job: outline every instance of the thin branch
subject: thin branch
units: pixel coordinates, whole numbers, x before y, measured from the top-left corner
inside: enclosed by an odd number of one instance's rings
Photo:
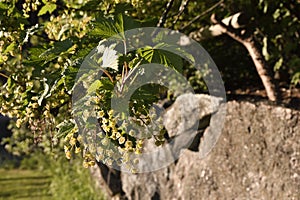
[[[125,76],[129,75],[128,74],[128,66],[126,61],[124,62],[125,72]]]
[[[179,18],[185,10],[187,7],[190,0],[184,0],[186,1],[182,0],[181,6],[180,6],[178,14],[176,16],[174,22],[173,20],[172,29],[173,29],[175,25],[179,19]]]
[[[161,17],[157,25],[157,27],[161,27],[159,28],[163,27],[166,21],[167,17],[168,14],[171,9],[172,6],[174,2],[174,0],[169,0],[169,1],[166,6],[166,8]]]
[[[178,30],[182,31],[183,30],[199,19],[204,16],[206,15],[220,5],[225,1],[223,0],[220,1],[209,8],[205,11],[203,12],[199,15],[195,17],[190,21],[188,22],[189,23],[183,26]]]
[[[105,75],[107,75],[111,82],[113,83],[113,79],[111,75],[110,76],[109,72],[103,69],[104,70],[102,70]]]
[[[0,72],[0,76],[1,76],[7,79],[10,78],[8,76]]]

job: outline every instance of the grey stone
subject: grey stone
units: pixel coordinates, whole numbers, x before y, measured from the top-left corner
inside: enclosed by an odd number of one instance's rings
[[[238,102],[232,101],[226,103],[227,111],[225,122],[222,132],[216,144],[209,154],[205,153],[201,153],[201,151],[207,151],[203,145],[205,138],[209,141],[216,139],[210,138],[210,130],[219,124],[216,117],[214,122],[210,121],[210,127],[206,130],[199,147],[199,152],[191,151],[187,149],[181,151],[181,155],[177,161],[164,168],[153,172],[138,174],[121,173],[120,178],[125,199],[159,199],[174,200],[180,199],[184,200],[219,199],[289,199],[300,200],[300,112],[292,109],[260,103]],[[178,133],[174,131],[175,136]]]

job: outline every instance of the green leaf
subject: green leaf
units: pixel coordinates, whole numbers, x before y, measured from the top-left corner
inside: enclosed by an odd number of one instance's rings
[[[266,60],[267,62],[270,58],[270,56],[268,52],[268,41],[267,37],[264,37],[263,40],[263,44],[262,53]]]
[[[46,14],[48,11],[50,15],[57,7],[57,6],[56,4],[47,2],[41,9],[38,14],[38,16],[40,16]]]
[[[56,42],[53,47],[47,50],[40,55],[39,54],[39,58],[44,59],[45,63],[49,62],[56,58],[62,53],[66,52],[67,50],[73,46],[73,43],[71,39],[67,39],[63,41]]]
[[[75,82],[75,81],[77,74],[78,71],[80,67],[81,61],[77,60],[78,61],[75,61],[74,65],[70,66],[67,67],[63,73],[64,77],[63,78],[64,85],[69,94],[72,92]]]
[[[9,8],[9,6],[7,4],[0,2],[0,10],[8,10]]]
[[[89,94],[96,91],[99,87],[100,89],[100,87],[102,84],[100,80],[97,80],[93,82],[89,87],[87,91],[88,93]]]
[[[13,81],[11,77],[10,76],[7,80],[7,84],[6,82],[7,86],[7,88],[11,88],[11,87],[13,83]]]
[[[280,69],[283,63],[283,58],[282,57],[275,63],[274,68],[275,71]]]
[[[102,78],[101,81],[102,84],[100,88],[104,90],[108,90],[112,91],[114,89],[114,85],[113,84],[110,80],[111,79],[104,77],[106,78]]]
[[[15,4],[11,4],[13,5],[9,7],[11,8],[9,8],[7,13],[9,17],[13,12],[14,14],[15,8]]]
[[[300,84],[300,72],[298,72],[294,74],[291,81],[292,84],[296,85]]]
[[[12,51],[16,48],[16,44],[17,43],[13,42],[12,43],[8,45],[3,53],[4,54],[8,53]]]
[[[108,38],[114,36],[119,39],[125,40],[124,35],[123,33],[127,30],[128,30],[140,27],[140,23],[134,20],[130,17],[123,14],[124,13],[120,13],[112,18],[106,18],[102,16],[98,16],[95,22],[94,23],[94,28],[90,33],[90,35],[95,36],[102,38]]]
[[[275,20],[277,20],[279,18],[281,13],[280,14],[280,10],[278,7],[278,10],[277,8],[273,14],[274,21]]]
[[[112,20],[105,18],[101,16],[100,17],[99,16],[94,24],[94,28],[90,33],[91,36],[94,36],[102,38],[108,38],[113,36],[119,33],[118,32],[118,31],[114,24]]]
[[[66,120],[62,122],[63,123],[58,124],[56,128],[58,128],[58,131],[56,135],[57,138],[65,137],[67,135],[71,132],[75,132],[74,133],[78,130],[75,129],[77,129],[75,123],[74,123],[70,120]]]
[[[141,27],[139,22],[135,21],[132,17],[122,14],[124,13],[120,13],[115,17],[116,19],[116,26],[119,32],[124,32],[128,30],[131,30],[132,29]]]
[[[104,40],[102,40],[97,47],[98,54],[102,55],[101,56],[98,60],[97,58],[97,62],[101,67],[102,68],[110,68],[116,71],[118,71],[118,60],[119,56],[116,54],[118,53],[115,49],[114,51],[115,45],[105,46],[106,45],[102,43],[106,41]],[[94,55],[97,56],[97,54]]]
[[[143,48],[144,49],[138,51],[140,54],[142,58],[143,58],[150,63],[156,63],[163,64],[163,65],[175,68],[178,71],[182,71],[183,62],[181,57],[169,51],[162,50],[160,49],[156,49],[156,47],[151,47],[150,46]]]

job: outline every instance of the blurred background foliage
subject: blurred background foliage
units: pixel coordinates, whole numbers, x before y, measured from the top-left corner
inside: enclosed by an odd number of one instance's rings
[[[23,156],[41,150],[57,159],[63,147],[64,140],[56,137],[57,125],[70,118],[72,91],[77,71],[84,58],[98,43],[102,39],[97,32],[97,27],[101,18],[113,18],[119,13],[134,19],[142,26],[156,26],[170,1],[162,0],[145,1],[131,0],[91,0],[87,1],[77,0],[0,0],[0,79],[1,83],[0,112],[16,120],[9,126],[14,134],[9,140],[3,140],[8,150],[19,156]],[[300,24],[300,3],[296,0],[273,1],[269,0],[236,0],[208,1],[185,0],[181,1],[174,1],[164,23],[164,27],[178,30],[188,35],[192,32],[211,25],[210,17],[213,12],[220,18],[227,17],[238,12],[244,12],[251,18],[246,28],[252,31],[268,64],[273,70],[282,88],[299,87],[300,81],[300,42],[299,38]],[[217,37],[201,40],[201,44],[210,54],[220,70],[227,90],[263,88],[261,82],[250,57],[243,46],[226,35],[222,35]],[[201,75],[186,66],[183,71],[197,92],[207,92]]]
[[[51,200],[55,199],[70,200],[70,199],[79,200],[85,199],[90,200],[101,200],[105,198],[101,191],[96,186],[95,181],[91,175],[89,170],[82,167],[82,159],[79,158],[70,160],[71,161],[67,163],[62,152],[61,152],[59,157],[55,158],[49,155],[45,155],[42,151],[36,151],[35,153],[25,156],[20,161],[15,160],[10,162],[0,163],[0,184],[1,188],[0,195],[0,199],[32,199]]]

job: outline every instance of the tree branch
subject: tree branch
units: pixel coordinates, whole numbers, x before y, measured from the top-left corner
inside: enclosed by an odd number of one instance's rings
[[[278,95],[279,89],[278,91],[277,86],[267,63],[259,48],[254,39],[253,35],[248,36],[246,37],[240,34],[241,33],[231,25],[231,21],[230,20],[228,25],[223,22],[223,20],[221,21],[216,19],[215,15],[212,15],[211,20],[214,23],[220,25],[219,27],[221,31],[240,43],[244,45],[248,51],[252,59],[258,73],[261,79],[267,94],[269,100],[274,101],[278,101]]]
[[[166,6],[166,8],[161,17],[157,25],[157,27],[161,27],[159,28],[163,27],[166,21],[167,17],[168,14],[171,9],[172,6],[174,2],[174,0],[169,0],[169,1]]]
[[[179,19],[179,18],[187,7],[190,0],[182,0],[181,6],[180,6],[178,14],[176,15],[174,20],[172,24],[172,29],[173,29],[175,25]]]
[[[8,76],[0,72],[0,76],[1,76],[7,79],[10,78]]]
[[[179,30],[181,31],[185,29],[196,21],[202,17],[206,15],[220,5],[225,1],[223,0],[220,1],[209,8],[203,12],[199,15],[195,17],[185,25],[180,28]]]
[[[102,68],[103,73],[109,78],[112,83],[113,83],[113,79],[111,75],[110,76],[109,72],[103,69]]]
[[[215,35],[222,35],[220,34],[224,33],[228,35],[234,39],[241,43],[246,39],[244,38],[237,32],[236,28],[234,28],[231,22],[233,17],[232,16],[224,19],[222,20],[217,20],[215,14],[212,14],[211,19],[211,21],[215,24],[216,24],[214,28],[217,27],[219,29],[220,33]],[[213,30],[211,27],[210,30]],[[229,20],[226,20],[227,19]]]

